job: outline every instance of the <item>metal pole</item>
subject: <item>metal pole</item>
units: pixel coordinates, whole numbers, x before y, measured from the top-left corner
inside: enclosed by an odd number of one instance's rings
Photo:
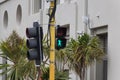
[[[88,18],[88,0],[84,0],[84,17]],[[87,29],[88,23],[87,21],[84,26],[84,32],[87,33]]]
[[[87,29],[88,25],[88,0],[84,0],[84,15],[86,19],[87,17],[84,27],[84,32],[87,33],[88,33]],[[87,72],[88,72],[86,68],[85,70],[85,80],[87,80]]]
[[[49,76],[50,76],[49,80],[54,80],[55,76],[55,17],[53,16],[50,22],[50,44],[51,42],[50,49],[50,71]],[[50,4],[50,9],[51,9],[50,13],[52,13],[52,9],[54,6],[54,1],[51,1]]]

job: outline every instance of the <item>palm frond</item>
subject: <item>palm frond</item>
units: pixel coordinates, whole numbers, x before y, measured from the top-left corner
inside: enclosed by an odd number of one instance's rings
[[[98,37],[90,37],[88,34],[84,33],[83,35],[79,36],[77,40],[73,39],[71,39],[66,48],[66,52],[65,52],[67,55],[68,60],[68,64],[69,68],[75,70],[75,71],[80,77],[80,78],[84,79],[83,78],[85,74],[85,71],[87,67],[88,66],[92,64],[95,60],[95,59],[97,60],[101,60],[104,55],[104,53],[100,46],[100,42]],[[66,53],[70,52],[69,53],[69,54]]]
[[[30,62],[25,58],[27,58],[26,53],[27,55],[27,49],[26,45],[25,40],[18,35],[14,30],[11,35],[4,41],[1,41],[0,44],[0,48],[2,52],[0,55],[0,56],[4,58],[8,61],[10,61],[10,63],[6,64],[2,64],[0,65],[0,69],[1,69],[4,71],[0,74],[7,74],[7,79],[10,80],[22,80],[30,78],[35,79],[36,77],[36,70],[35,70],[36,68],[33,61],[30,61]],[[5,68],[6,70],[3,69]],[[11,63],[13,64],[10,64]]]

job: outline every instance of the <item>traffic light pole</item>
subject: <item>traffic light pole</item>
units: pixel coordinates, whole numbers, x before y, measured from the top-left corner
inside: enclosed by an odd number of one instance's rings
[[[55,80],[55,17],[53,16],[50,22],[50,35],[51,39],[50,40],[51,45],[50,46],[50,70],[49,75],[49,77],[50,75],[49,80]],[[52,9],[55,5],[54,6],[54,1],[51,1],[50,4],[50,10],[51,8],[50,15],[52,13]]]

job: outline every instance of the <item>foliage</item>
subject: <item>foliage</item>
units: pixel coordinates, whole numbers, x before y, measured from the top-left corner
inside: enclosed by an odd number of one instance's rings
[[[4,41],[3,40],[0,44],[0,48],[2,52],[2,54],[0,56],[6,59],[8,60],[6,61],[10,61],[10,63],[4,64],[0,64],[0,69],[1,69],[4,71],[0,73],[3,75],[3,74],[7,74],[7,79],[10,80],[27,80],[25,79],[29,80],[30,79],[35,80],[36,76],[36,68],[33,61],[28,61],[26,58],[27,46],[26,48],[25,40],[20,37],[14,30],[11,35]],[[50,64],[46,62],[50,61],[49,60],[49,47],[46,43],[49,41],[46,41],[46,35],[43,39],[43,44],[44,58],[43,65],[41,65],[41,70],[43,74],[42,77],[42,79],[47,80],[48,80],[49,76],[49,68],[50,67],[46,68],[47,67],[45,66]],[[66,80],[67,76],[68,77],[65,72],[60,71],[56,70],[55,79],[58,80]],[[5,70],[3,69],[7,69]]]
[[[2,52],[2,54],[0,56],[4,58],[8,61],[10,62],[6,64],[0,64],[0,70],[1,68],[3,71],[1,72],[2,76],[3,74],[7,74],[7,79],[10,80],[23,80],[30,79],[35,80],[36,76],[36,72],[35,68],[36,69],[34,65],[34,62],[33,61],[29,62],[26,58],[26,54],[27,50],[25,42],[25,40],[20,37],[14,30],[11,35],[4,41],[3,40],[0,44],[0,48]],[[2,69],[7,69],[5,70]]]
[[[101,48],[100,47],[100,43],[98,37],[91,37],[87,34],[82,34],[84,35],[79,36],[77,40],[73,39],[72,38],[65,49],[62,49],[58,51],[56,49],[56,61],[62,63],[62,68],[59,70],[56,66],[55,73],[55,80],[67,80],[68,78],[68,73],[64,72],[64,66],[67,64],[71,70],[72,69],[75,70],[75,71],[79,76],[82,79],[80,80],[84,80],[85,72],[86,72],[86,68],[90,65],[96,60],[101,60],[104,55],[104,54]],[[7,64],[0,64],[0,69],[7,69],[2,71],[1,74],[7,74],[7,79],[10,80],[28,80],[30,79],[35,80],[36,76],[36,68],[33,61],[28,61],[26,58],[26,54],[27,50],[26,45],[24,39],[22,39],[14,30],[13,32],[6,40],[1,42],[0,44],[0,48],[2,52],[2,53],[0,56],[6,59],[11,62]],[[49,68],[46,68],[46,65],[49,65],[49,57],[50,56],[49,54],[50,48],[48,44],[47,46],[48,41],[46,41],[46,37],[43,38],[43,43],[44,59],[43,63],[41,67],[42,73],[43,74],[42,77],[44,80],[48,80],[49,76]]]
[[[84,34],[78,37],[77,40],[73,39],[71,39],[66,48],[62,50],[61,50],[59,54],[61,53],[61,60],[62,62],[67,64],[68,65],[70,69],[72,69],[78,74],[81,79],[82,80],[84,80],[86,69],[86,68],[92,64],[95,60],[101,60],[103,58],[104,54],[104,53],[100,46],[100,42],[99,38],[94,36],[95,37],[90,37],[88,34],[84,33]]]
[[[64,71],[60,71],[56,70],[55,75],[55,80],[68,80],[69,79],[69,75],[67,74],[70,74]]]
[[[69,63],[70,68],[71,66],[79,76],[81,79],[82,80],[84,80],[86,70],[87,66],[91,65],[95,60],[95,59],[97,60],[101,60],[104,54],[103,50],[100,48],[100,42],[98,37],[91,37],[87,34],[83,34],[82,36],[79,36],[77,40],[71,39],[71,41],[68,46],[69,49],[72,49],[68,52],[70,52],[70,55],[68,56],[70,64]]]
[[[58,71],[56,68],[55,73],[55,80],[68,80],[69,78],[68,73],[64,71]],[[42,78],[42,79],[47,80],[49,80],[49,67],[45,67],[46,71],[43,71]]]

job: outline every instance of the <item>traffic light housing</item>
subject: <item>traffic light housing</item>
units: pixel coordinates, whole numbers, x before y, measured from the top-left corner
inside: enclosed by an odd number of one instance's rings
[[[66,38],[67,28],[66,27],[62,27],[58,25],[57,29],[56,30],[56,48],[57,50],[65,48],[66,46],[67,39]]]
[[[42,43],[43,33],[42,26],[41,28],[38,22],[35,22],[34,21],[33,26],[32,28],[26,28],[26,35],[28,39],[27,38],[26,44],[28,48],[27,55],[28,60],[35,60],[36,61],[36,65],[38,65],[38,67],[43,59],[43,54]]]

